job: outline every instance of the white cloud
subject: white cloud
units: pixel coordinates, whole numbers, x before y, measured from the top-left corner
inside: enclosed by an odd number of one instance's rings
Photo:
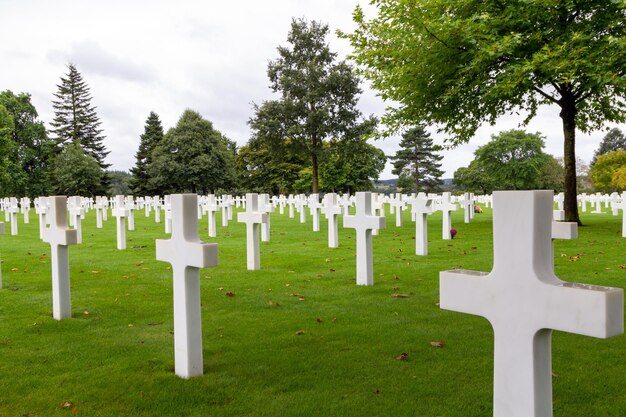
[[[268,61],[276,59],[276,47],[285,43],[292,16],[329,23],[331,33],[329,40],[331,48],[343,57],[350,52],[349,43],[334,36],[335,29],[350,31],[354,26],[351,16],[356,4],[367,2],[355,0],[277,0],[267,1],[243,0],[231,2],[144,0],[125,1],[33,0],[10,1],[0,0],[0,15],[4,16],[0,30],[0,90],[10,89],[16,92],[29,92],[42,120],[49,122],[54,117],[50,101],[60,79],[67,72],[66,63],[74,62],[89,86],[107,137],[106,144],[111,152],[107,160],[116,169],[128,169],[134,165],[134,157],[145,120],[151,110],[160,115],[165,128],[172,127],[186,108],[196,109],[213,122],[215,127],[242,145],[249,139],[248,119],[252,116],[251,102],[259,103],[271,97],[266,72]],[[445,152],[444,167],[447,176],[451,176],[456,168],[469,164],[474,149],[488,140],[491,134],[518,126],[521,117],[504,117],[493,127],[483,126],[470,144]],[[547,151],[557,156],[562,155],[562,130],[557,109],[545,108],[526,130],[540,132],[546,136]],[[590,135],[579,135],[577,150],[582,159],[589,160],[605,132],[595,132]],[[372,90],[366,89],[359,105],[363,113],[381,115],[385,106]],[[388,154],[394,154],[399,142],[398,138],[374,142]],[[392,176],[388,167],[382,177]],[[444,136],[432,133],[437,142]]]

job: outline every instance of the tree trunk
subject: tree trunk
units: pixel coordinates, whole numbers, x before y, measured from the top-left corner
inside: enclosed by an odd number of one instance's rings
[[[562,118],[564,137],[564,169],[565,173],[564,184],[564,200],[565,222],[575,222],[579,225],[582,225],[579,216],[577,202],[576,156],[575,157],[576,104],[574,96],[569,92],[563,94],[560,102],[561,108],[560,117]]]

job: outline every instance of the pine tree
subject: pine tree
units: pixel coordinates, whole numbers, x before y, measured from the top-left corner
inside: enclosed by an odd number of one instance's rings
[[[59,91],[53,95],[58,99],[52,102],[55,113],[55,117],[51,124],[53,128],[51,131],[54,135],[57,146],[60,152],[67,144],[75,143],[81,146],[85,153],[93,157],[102,169],[106,170],[110,165],[105,163],[105,158],[109,154],[103,142],[105,137],[100,128],[101,122],[97,115],[95,107],[91,105],[91,97],[89,88],[74,64],[68,64],[69,72],[65,78],[61,77],[61,84],[57,85]]]
[[[594,155],[591,165],[595,165],[598,157],[609,152],[616,151],[621,149],[626,151],[626,138],[621,130],[617,128],[613,128],[605,135],[600,144]]]
[[[150,112],[145,124],[144,132],[140,137],[140,142],[138,150],[135,156],[136,160],[135,166],[130,171],[133,176],[130,182],[130,186],[134,194],[144,196],[155,192],[156,190],[150,183],[150,176],[147,169],[152,162],[152,153],[155,147],[162,141],[164,134],[162,125],[158,115],[154,112]]]
[[[440,177],[444,174],[440,169],[441,165],[442,156],[435,153],[433,143],[429,133],[421,126],[417,126],[404,133],[400,145],[401,149],[397,151],[395,156],[391,157],[394,167],[392,173],[399,176],[399,180],[398,187],[402,188],[406,191],[437,191],[441,183]]]

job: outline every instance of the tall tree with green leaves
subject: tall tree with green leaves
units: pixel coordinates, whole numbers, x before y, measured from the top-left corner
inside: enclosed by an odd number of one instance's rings
[[[67,64],[68,72],[65,77],[61,77],[61,83],[57,85],[57,92],[53,95],[57,98],[52,102],[55,114],[55,118],[51,123],[53,135],[59,152],[70,143],[78,144],[85,152],[96,160],[102,170],[103,177],[101,182],[104,188],[98,191],[105,192],[108,182],[105,171],[110,165],[105,162],[105,158],[109,154],[104,143],[105,137],[101,128],[101,122],[96,111],[96,107],[91,104],[92,97],[88,86],[74,64]]]
[[[418,125],[408,130],[402,135],[402,139],[399,145],[400,149],[396,153],[391,159],[395,168],[391,172],[399,177],[398,186],[405,191],[418,192],[422,191],[427,192],[434,192],[440,190],[442,171],[440,162],[444,157],[435,152],[435,147],[429,133],[425,130],[424,126]]]
[[[617,128],[613,128],[604,136],[598,148],[594,154],[594,156],[591,162],[591,165],[594,165],[598,157],[609,152],[616,151],[621,149],[626,151],[626,138],[621,130]]]
[[[12,181],[14,168],[12,158],[14,146],[11,136],[15,128],[15,125],[11,113],[0,103],[0,197],[4,197],[13,195],[12,190]]]
[[[619,149],[614,151],[608,152],[599,156],[595,164],[591,167],[590,174],[595,190],[599,192],[608,193],[624,190],[621,179],[623,174],[622,170],[626,169],[626,150]]]
[[[49,180],[49,162],[53,149],[53,142],[48,136],[43,122],[39,120],[37,111],[32,103],[30,94],[25,93],[15,94],[9,89],[0,93],[0,102],[10,113],[14,122],[14,127],[10,135],[13,142],[12,151],[10,158],[13,166],[13,177],[11,183],[11,194],[17,196],[28,196],[32,198],[43,195],[48,195],[51,191]]]
[[[54,159],[53,168],[53,176],[55,181],[57,193],[66,195],[97,196],[102,188],[101,180],[103,176],[101,168],[96,160],[90,155],[86,153],[78,143],[71,143],[64,147],[60,154]]]
[[[232,151],[229,147],[229,143],[221,133],[215,129],[210,121],[204,119],[198,112],[188,109],[183,113],[176,126],[168,131],[152,153],[152,161],[148,167],[151,185],[161,194],[180,192],[207,193],[219,190],[232,190],[236,185],[236,174],[234,166],[234,156]]]
[[[255,116],[251,119],[250,124],[256,136],[274,145],[289,141],[291,148],[304,154],[309,159],[312,176],[312,191],[319,192],[319,165],[323,157],[324,143],[331,139],[341,139],[354,136],[362,123],[375,126],[374,118],[364,122],[360,122],[361,113],[357,108],[358,96],[361,92],[359,81],[352,68],[344,61],[336,62],[337,53],[331,52],[326,40],[329,26],[313,21],[309,22],[304,19],[293,19],[287,39],[289,46],[278,46],[279,57],[268,65],[268,75],[272,91],[281,94],[280,99],[265,102],[255,108]]]
[[[566,221],[579,221],[576,196],[575,143],[577,129],[584,132],[599,128],[608,121],[622,122],[626,120],[626,75],[624,63],[626,59],[626,2],[610,0],[564,1],[541,0],[527,1],[403,0],[373,0],[372,4],[378,9],[378,15],[369,20],[360,7],[354,13],[357,29],[347,36],[355,49],[354,57],[384,99],[399,103],[388,111],[383,121],[391,130],[420,121],[442,125],[452,144],[462,143],[471,139],[480,125],[486,122],[494,124],[498,117],[522,110],[527,113],[526,122],[532,119],[542,104],[558,105],[564,134],[565,208]]]
[[[559,169],[554,165],[560,166],[554,157],[543,152],[544,144],[543,137],[537,133],[533,134],[514,129],[491,136],[491,141],[475,150],[475,158],[467,168],[462,168],[455,172],[455,184],[460,187],[467,187],[466,191],[474,191],[476,187],[486,187],[482,191],[489,192],[496,190],[558,189],[560,183],[554,177],[554,171]]]
[[[148,168],[152,162],[152,154],[155,148],[162,140],[164,136],[163,128],[159,117],[156,113],[151,111],[145,123],[144,132],[140,137],[140,142],[138,150],[135,156],[136,160],[136,165],[129,170],[132,175],[129,186],[134,194],[144,196],[154,193],[156,190],[150,183],[150,177],[148,172]]]

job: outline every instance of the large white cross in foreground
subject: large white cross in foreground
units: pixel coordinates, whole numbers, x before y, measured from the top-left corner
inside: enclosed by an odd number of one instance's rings
[[[202,243],[198,238],[197,194],[176,194],[171,196],[172,224],[172,235],[170,240],[156,240],[156,260],[168,262],[172,265],[173,275],[175,360],[175,374],[183,378],[188,378],[203,374],[202,341],[200,291],[200,268],[204,268],[218,265],[218,259],[217,244]]]
[[[51,221],[50,227],[45,229],[43,240],[51,245],[52,278],[53,316],[57,321],[71,316],[70,279],[68,245],[78,244],[77,229],[68,229],[67,222],[67,202],[65,196],[54,196],[48,198],[50,205],[50,210],[49,214]]]
[[[373,261],[372,238],[372,230],[384,229],[386,225],[385,218],[372,215],[372,193],[368,192],[356,192],[356,214],[345,216],[343,220],[344,228],[356,228],[356,275],[357,285],[373,285]]]
[[[555,277],[553,265],[552,224],[553,191],[504,191],[494,193],[493,231],[494,235],[494,264],[491,273],[457,270],[440,272],[440,307],[444,309],[478,315],[487,318],[493,327],[495,336],[494,363],[494,417],[552,417],[551,334],[553,329],[601,338],[606,338],[623,333],[624,310],[622,289],[564,282]]]

